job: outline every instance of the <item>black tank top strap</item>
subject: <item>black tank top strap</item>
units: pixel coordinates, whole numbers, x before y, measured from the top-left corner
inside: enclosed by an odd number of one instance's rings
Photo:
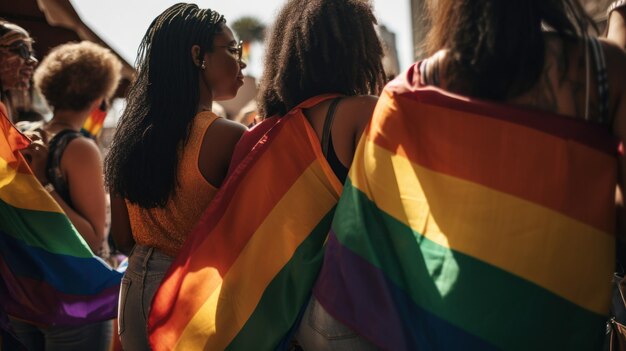
[[[340,97],[333,99],[328,109],[325,119],[323,127],[322,137],[321,144],[323,153],[326,158],[328,155],[329,145],[329,141],[331,137],[331,130],[335,112],[338,104],[341,99]]]
[[[348,175],[348,168],[341,163],[336,154],[332,140],[332,135],[331,131],[335,113],[338,104],[342,97],[339,97],[332,100],[325,118],[322,134],[322,138],[321,143],[323,154],[337,178],[343,183]]]
[[[598,110],[600,118],[599,123],[611,125],[612,123],[609,113],[609,103],[608,80],[608,76],[606,66],[606,61],[600,41],[596,38],[590,38],[591,51],[595,68],[597,85],[598,85]]]
[[[49,142],[49,154],[46,166],[47,176],[48,180],[52,183],[57,192],[71,208],[73,205],[71,199],[67,182],[61,170],[61,159],[66,148],[71,141],[75,139],[84,136],[79,132],[67,129],[56,134]]]

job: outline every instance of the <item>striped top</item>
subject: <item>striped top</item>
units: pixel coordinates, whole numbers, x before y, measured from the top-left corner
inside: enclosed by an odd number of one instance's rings
[[[126,201],[127,204],[133,236],[137,244],[156,248],[171,256],[176,255],[193,227],[197,222],[209,203],[217,192],[217,188],[206,181],[198,167],[198,158],[203,139],[207,129],[219,117],[209,111],[204,111],[195,116],[188,142],[180,154],[180,161],[178,165],[178,184],[175,195],[171,197],[164,208],[145,209]]]

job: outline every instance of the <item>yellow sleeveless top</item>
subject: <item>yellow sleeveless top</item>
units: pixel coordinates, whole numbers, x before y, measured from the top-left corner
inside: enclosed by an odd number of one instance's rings
[[[178,185],[164,208],[158,208],[146,209],[126,201],[133,236],[137,244],[156,248],[169,255],[175,256],[181,248],[185,240],[218,190],[204,179],[198,167],[198,158],[205,133],[209,126],[219,117],[209,111],[203,111],[196,115],[194,119],[188,142],[180,153],[177,173],[178,179]]]

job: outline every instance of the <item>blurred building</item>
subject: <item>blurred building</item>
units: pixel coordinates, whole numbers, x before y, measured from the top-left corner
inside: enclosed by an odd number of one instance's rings
[[[396,43],[396,34],[383,25],[377,26],[377,31],[381,40],[383,44],[384,55],[383,60],[383,67],[386,75],[388,79],[391,79],[399,74],[400,68]]]
[[[416,61],[424,58],[426,54],[423,47],[429,27],[429,22],[426,7],[426,0],[411,0],[412,27],[413,47],[414,60]]]

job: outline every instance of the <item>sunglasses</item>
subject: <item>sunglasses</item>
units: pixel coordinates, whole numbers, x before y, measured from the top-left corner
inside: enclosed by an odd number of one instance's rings
[[[21,58],[25,60],[32,60],[37,61],[34,56],[34,52],[31,49],[26,43],[22,42],[18,42],[17,44],[5,45],[0,45],[0,48],[17,55]]]
[[[241,39],[236,46],[227,45],[223,46],[215,46],[213,47],[220,48],[228,48],[228,50],[231,54],[236,56],[238,62],[242,60],[243,46],[243,42]]]

